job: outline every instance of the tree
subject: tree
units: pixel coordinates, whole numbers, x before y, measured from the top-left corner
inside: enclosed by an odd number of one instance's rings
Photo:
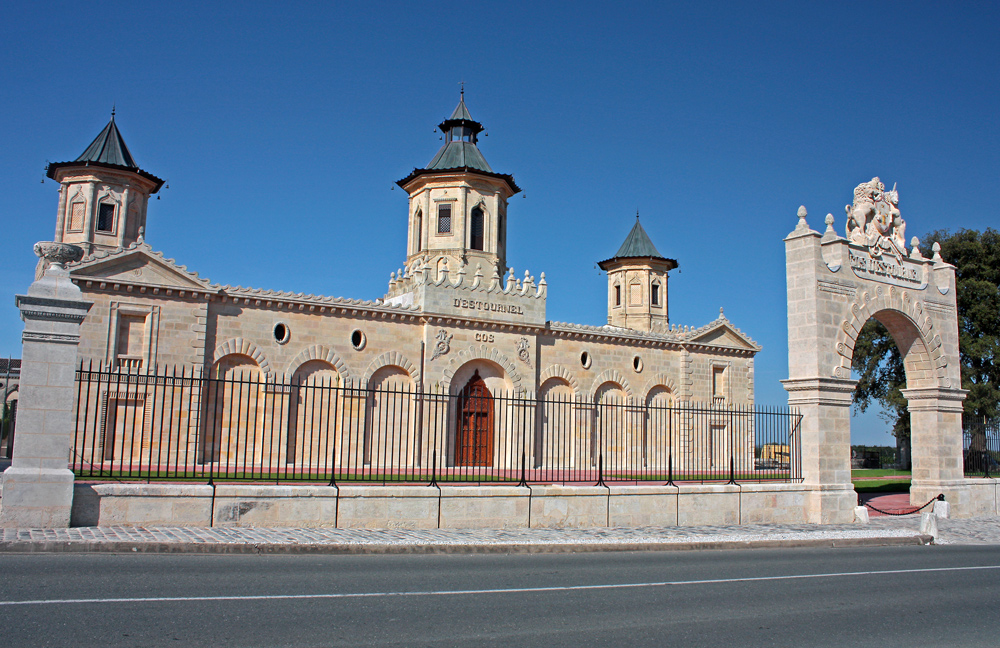
[[[965,413],[992,418],[1000,414],[1000,232],[988,227],[985,232],[964,229],[952,234],[944,230],[932,232],[923,238],[925,248],[937,240],[941,246],[941,256],[956,267],[956,294],[958,317],[962,388],[970,391],[963,405]],[[894,434],[900,439],[909,438],[909,420],[906,401],[899,389],[905,388],[905,374],[899,351],[885,327],[873,319],[867,322],[860,333],[854,351],[853,368],[860,376],[854,395],[854,405],[863,413],[872,402],[880,403],[892,421]]]

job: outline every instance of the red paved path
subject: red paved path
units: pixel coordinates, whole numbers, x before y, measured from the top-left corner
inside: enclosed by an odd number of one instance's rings
[[[908,511],[914,508],[910,502],[910,497],[909,493],[891,493],[872,496],[870,495],[862,495],[862,499],[863,503],[870,504],[879,509],[892,512],[903,511]],[[878,517],[883,516],[883,514],[869,508],[869,517]]]

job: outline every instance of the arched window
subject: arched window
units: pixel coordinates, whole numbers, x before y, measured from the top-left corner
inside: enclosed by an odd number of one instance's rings
[[[477,370],[460,394],[458,401],[458,425],[455,448],[455,463],[459,466],[490,466],[493,460],[493,421],[494,405],[492,395]]]
[[[472,209],[470,220],[470,248],[474,250],[484,250],[484,217],[483,210],[478,206]]]
[[[115,233],[115,214],[116,208],[114,204],[104,203],[100,203],[97,218],[96,231],[106,233]]]
[[[415,247],[415,252],[421,251],[422,247],[422,210],[418,209],[415,218],[415,231],[414,235]]]
[[[82,231],[84,226],[85,203],[81,201],[76,201],[71,203],[69,210],[69,217],[67,225],[67,231]]]

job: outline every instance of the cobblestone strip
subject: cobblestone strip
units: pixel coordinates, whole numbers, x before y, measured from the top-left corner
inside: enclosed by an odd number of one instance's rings
[[[165,550],[178,549],[183,545],[224,548],[269,547],[272,551],[283,548],[336,546],[346,548],[385,550],[410,547],[447,549],[486,550],[490,548],[573,547],[583,550],[677,546],[766,546],[831,541],[854,543],[884,539],[916,539],[919,521],[906,524],[848,525],[763,525],[691,527],[555,529],[379,530],[353,529],[198,527],[104,527],[57,529],[3,529],[0,542],[9,549],[28,550],[35,545],[55,550],[68,544],[76,545],[77,549],[96,550],[106,547],[165,545]]]

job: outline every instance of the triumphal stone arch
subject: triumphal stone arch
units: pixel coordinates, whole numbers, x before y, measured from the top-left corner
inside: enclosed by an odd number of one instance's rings
[[[823,234],[808,227],[806,209],[800,206],[798,226],[785,238],[788,311],[789,379],[783,382],[791,404],[802,411],[802,453],[804,482],[813,486],[809,512],[811,522],[851,522],[856,501],[850,474],[850,406],[856,382],[850,377],[854,345],[864,324],[873,317],[888,329],[903,358],[906,377],[905,395],[911,418],[912,475],[911,502],[921,505],[942,492],[956,515],[971,515],[970,492],[964,481],[962,455],[962,402],[967,394],[961,388],[954,267],[943,260],[935,242],[931,259],[922,256],[916,237],[907,243],[896,190],[887,191],[878,177],[855,188],[853,203],[845,208],[847,219],[845,237],[835,232],[833,215],[827,215]]]

